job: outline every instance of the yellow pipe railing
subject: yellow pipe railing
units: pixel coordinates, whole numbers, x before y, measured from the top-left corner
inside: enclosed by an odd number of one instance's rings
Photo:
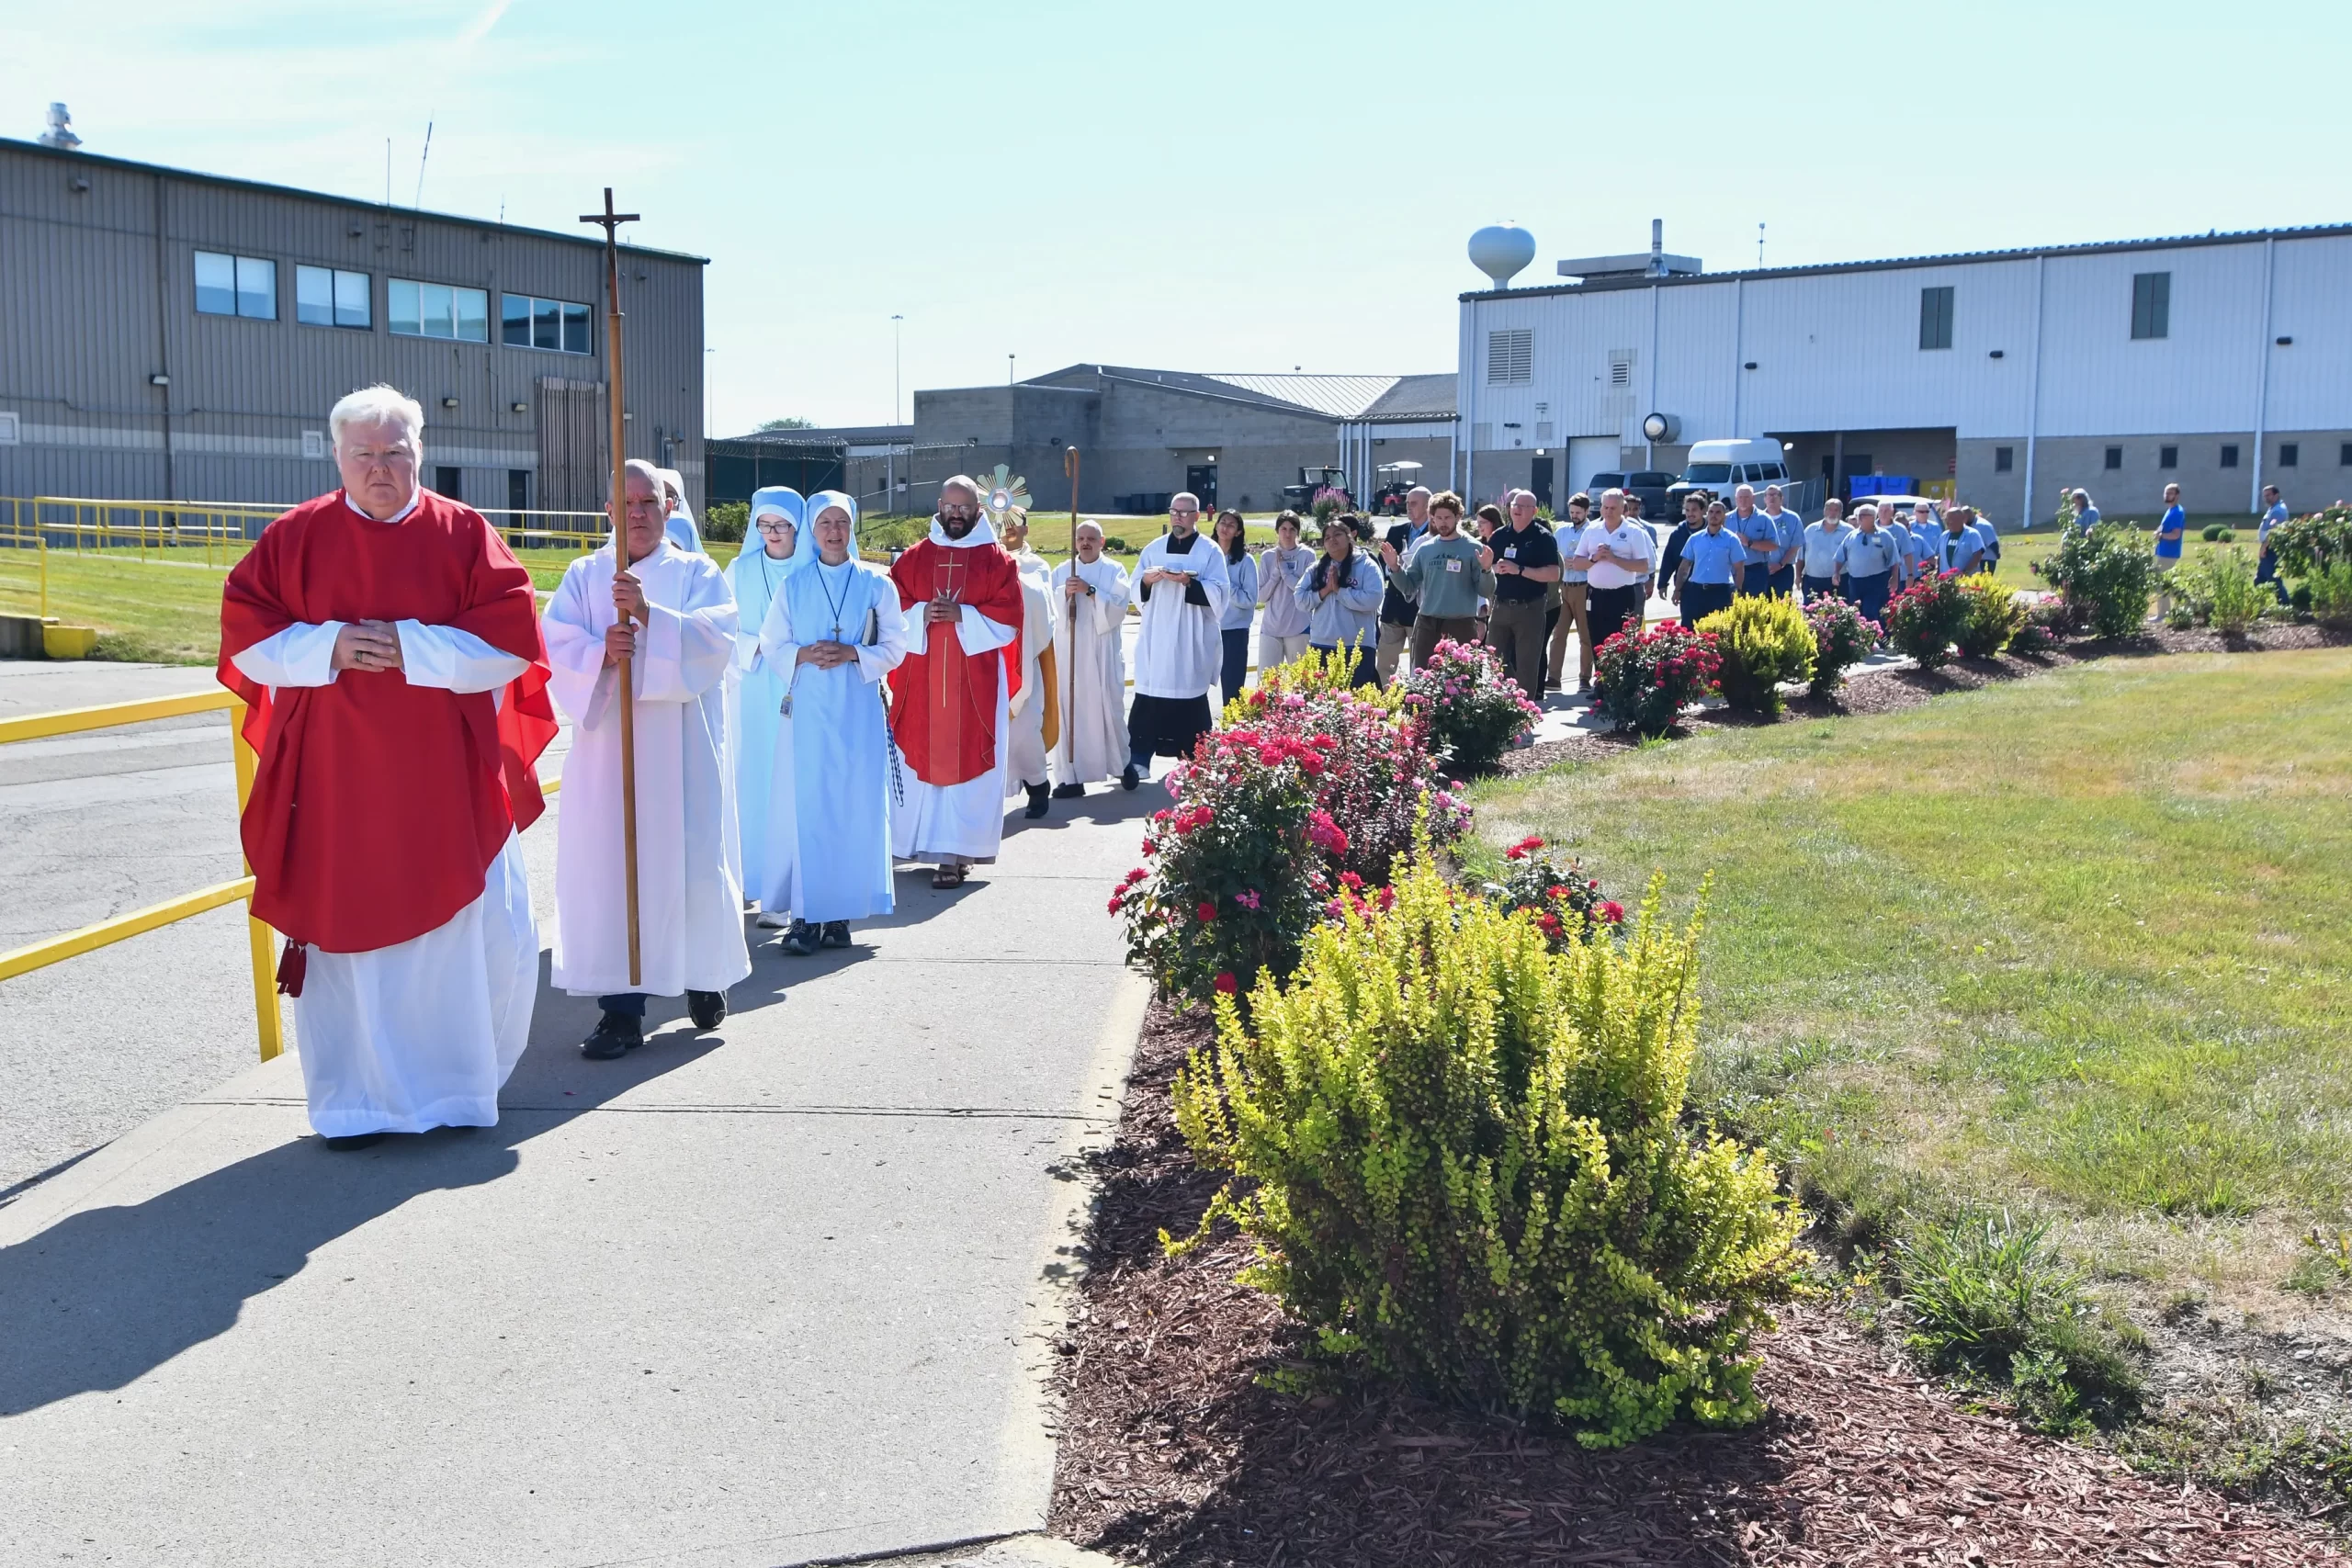
[[[283,1051],[283,1024],[275,989],[274,931],[250,913],[255,881],[247,863],[244,876],[0,953],[0,982],[241,900],[248,906],[247,931],[260,1059],[266,1063]],[[0,720],[0,744],[58,737],[211,711],[229,711],[240,818],[250,797],[258,761],[242,733],[245,705],[224,690],[98,705]],[[553,795],[561,787],[560,777],[542,784],[543,795]]]

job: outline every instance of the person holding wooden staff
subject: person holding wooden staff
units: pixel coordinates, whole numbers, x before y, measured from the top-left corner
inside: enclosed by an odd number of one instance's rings
[[[1057,650],[1060,666],[1069,672],[1068,713],[1052,761],[1058,780],[1053,795],[1059,799],[1083,796],[1086,784],[1118,775],[1125,789],[1136,789],[1140,776],[1131,764],[1125,714],[1125,684],[1123,637],[1130,591],[1126,571],[1104,551],[1105,536],[1100,525],[1090,519],[1076,525],[1074,558],[1055,568],[1050,582],[1057,600]]]
[[[650,463],[630,459],[612,543],[571,563],[543,615],[555,700],[575,724],[559,807],[553,984],[571,995],[597,997],[604,1015],[581,1049],[591,1059],[615,1059],[641,1043],[648,996],[684,996],[696,1028],[714,1029],[726,1016],[725,990],[750,973],[740,879],[728,844],[735,810],[724,679],[737,652],[739,611],[719,568],[707,556],[680,551],[664,532],[668,512],[661,478]],[[642,977],[631,985],[627,947],[617,671],[626,659],[634,693],[635,821]]]
[[[480,513],[419,487],[424,417],[416,400],[380,384],[344,397],[327,421],[343,487],[274,519],[223,585],[220,680],[246,704],[243,732],[259,761],[241,833],[256,884],[253,912],[288,938],[278,983],[293,998],[310,1121],[332,1149],[363,1148],[390,1134],[496,1123],[498,1093],[526,1047],[537,995],[538,945],[519,835],[545,808],[534,762],[557,731],[530,577]]]

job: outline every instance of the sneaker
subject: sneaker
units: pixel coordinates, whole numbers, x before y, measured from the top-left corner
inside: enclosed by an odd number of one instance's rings
[[[728,1009],[724,992],[690,990],[685,993],[691,1017],[697,1029],[706,1032],[716,1028],[727,1016]]]
[[[1134,791],[1138,787],[1140,781],[1140,774],[1136,767],[1131,762],[1121,773],[1121,788],[1125,791]]]
[[[784,952],[796,956],[808,956],[818,951],[820,939],[818,929],[802,920],[795,919],[780,944]]]
[[[847,921],[831,921],[822,925],[820,942],[820,946],[827,948],[846,948],[852,945],[851,932]]]
[[[615,1060],[643,1043],[642,1020],[635,1016],[605,1010],[593,1032],[582,1043],[581,1051],[583,1057],[594,1060]]]
[[[787,929],[791,922],[788,918],[775,913],[763,911],[756,919],[755,925],[762,929],[777,930]]]

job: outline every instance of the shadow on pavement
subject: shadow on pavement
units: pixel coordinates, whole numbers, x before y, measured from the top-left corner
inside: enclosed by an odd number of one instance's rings
[[[575,1045],[594,1020],[594,1002],[551,991],[544,953],[531,1041],[501,1098],[504,1105],[537,1102],[528,1114],[503,1113],[499,1126],[393,1136],[365,1151],[334,1152],[309,1134],[202,1175],[137,1204],[82,1209],[0,1255],[0,1416],[13,1415],[85,1392],[117,1389],[234,1325],[245,1303],[304,1270],[316,1250],[395,1210],[420,1194],[492,1182],[516,1169],[521,1144],[719,1048],[725,1036],[666,1033],[618,1062],[586,1063]]]

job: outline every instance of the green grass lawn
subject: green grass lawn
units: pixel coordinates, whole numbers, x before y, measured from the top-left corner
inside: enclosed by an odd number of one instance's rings
[[[2001,559],[1996,580],[2012,588],[2048,591],[2050,584],[2031,572],[2031,563],[2054,552],[2058,536],[2055,528],[2046,524],[2029,533],[2003,533]],[[2249,560],[2255,558],[2256,520],[2234,517],[2192,517],[2184,540],[2184,564],[2194,562],[2209,552],[2234,547],[2242,549]],[[2210,522],[2225,522],[2236,531],[2233,544],[2209,543],[2201,538],[2201,529]],[[2145,534],[2149,549],[2153,552],[2155,528],[2154,520],[2106,519],[2116,522],[2128,522]]]
[[[1810,1186],[1861,1208],[2007,1206],[2055,1215],[2069,1247],[2110,1277],[2183,1281],[2264,1297],[2295,1269],[2301,1231],[2352,1220],[2352,649],[2109,660],[1873,716],[1713,731],[1527,780],[1484,785],[1481,821],[1498,842],[1532,830],[1581,854],[1611,892],[1630,901],[1655,869],[1665,872],[1670,906],[1686,911],[1710,873],[1702,1083],[1714,1104],[1805,1171]]]

